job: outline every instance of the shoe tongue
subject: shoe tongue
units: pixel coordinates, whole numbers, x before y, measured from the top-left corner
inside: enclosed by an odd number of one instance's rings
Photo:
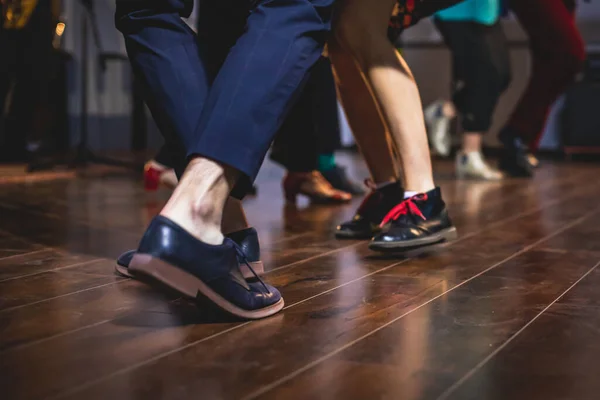
[[[399,181],[386,183],[380,186],[375,186],[367,195],[358,209],[357,214],[368,218],[372,217],[376,220],[380,220],[392,207],[402,200],[404,192]]]
[[[437,213],[440,208],[441,198],[441,188],[437,187],[427,192],[426,191],[427,199],[425,200],[420,200],[414,201],[426,219],[428,219]]]

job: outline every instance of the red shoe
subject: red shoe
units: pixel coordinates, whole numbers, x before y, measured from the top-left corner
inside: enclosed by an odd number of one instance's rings
[[[308,173],[289,172],[283,180],[283,189],[287,202],[295,204],[298,195],[304,195],[310,198],[311,201],[317,203],[344,203],[349,202],[352,198],[352,194],[335,189],[318,171],[313,171]]]
[[[162,185],[170,189],[174,189],[177,186],[178,180],[174,170],[153,160],[149,160],[144,167],[144,188],[148,191],[155,191]]]

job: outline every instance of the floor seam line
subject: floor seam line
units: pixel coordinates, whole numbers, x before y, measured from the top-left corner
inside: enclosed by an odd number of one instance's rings
[[[491,353],[481,361],[461,378],[442,393],[436,400],[445,400],[450,396],[464,383],[468,380],[499,353],[505,348],[547,311],[558,302],[576,286],[589,275],[600,266],[600,261],[599,261],[555,299],[545,307],[521,328],[499,346]]]
[[[221,332],[218,332],[208,337],[173,350],[150,358],[134,365],[120,370],[106,376],[79,386],[68,391],[51,398],[52,399],[57,399],[79,391],[111,378],[136,369],[170,355],[194,346],[248,325],[252,321],[248,321]],[[553,205],[569,200],[570,198],[579,196],[582,193],[572,193],[561,199],[555,199],[551,201],[543,207],[538,207],[528,211],[520,213],[496,222],[484,228],[466,235],[448,244],[453,245],[489,229],[494,226],[497,226],[542,210]],[[411,259],[407,259],[394,263],[374,272],[368,276],[364,276],[352,282],[357,281],[381,272],[410,260]],[[529,246],[535,246],[540,242],[560,233],[560,231],[556,231],[555,233],[540,240]],[[284,310],[290,308],[309,300],[305,299],[285,307]],[[328,291],[320,293],[311,297],[311,299],[315,298],[332,291],[332,288]],[[336,290],[351,283],[349,282],[335,288]],[[506,259],[502,262],[504,262],[517,256],[513,254],[512,258]],[[474,278],[486,272],[487,270],[479,274],[474,276]],[[583,220],[583,216],[575,221]],[[583,194],[590,188],[582,191]],[[361,245],[366,243],[357,243]],[[429,303],[425,303],[419,307]],[[593,215],[593,212],[588,214]]]

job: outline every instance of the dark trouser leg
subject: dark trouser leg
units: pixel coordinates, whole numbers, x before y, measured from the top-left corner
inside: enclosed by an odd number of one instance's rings
[[[254,179],[274,136],[295,99],[297,93],[312,66],[319,58],[328,34],[333,0],[265,0],[259,2],[248,19],[246,30],[229,53],[213,84],[198,126],[193,137],[188,138],[185,144],[189,154],[199,155],[233,167],[244,174],[246,184]]]
[[[277,134],[274,141],[270,158],[282,166],[289,172],[309,172],[316,170],[318,153],[317,144],[317,138],[313,113],[313,106],[311,93],[313,89],[311,84],[312,76],[307,83],[298,100],[288,114],[283,124]]]
[[[198,122],[199,116],[209,89],[210,80],[203,58],[203,52],[199,49],[196,37],[180,18],[179,9],[175,6],[165,10],[147,7],[127,1],[117,1],[116,26],[124,35],[128,53],[136,78],[140,80],[145,99],[165,139],[165,153],[176,154],[169,157],[173,160],[179,157],[184,161],[185,153],[177,155],[176,143],[183,137],[191,134]],[[172,160],[172,167],[178,167]]]
[[[529,36],[532,59],[532,68],[529,83],[506,126],[520,135],[525,142],[535,149],[543,132],[550,107],[558,97],[573,81],[575,76],[580,69],[585,56],[583,41],[574,20],[574,2],[570,0],[515,0],[510,2],[510,7]]]
[[[276,136],[272,152],[270,157],[291,172],[309,172],[317,169],[317,158],[319,153],[333,152],[339,143],[339,125],[337,113],[337,101],[331,65],[327,58],[321,57],[311,71],[307,82],[298,100],[290,112]]]
[[[502,29],[499,23],[492,26],[487,26],[470,22],[443,21],[436,18],[435,23],[451,51],[453,70],[453,101],[462,118],[462,124],[465,132],[486,132],[491,126],[493,113],[499,98],[510,82],[510,69],[507,45]]]
[[[315,122],[315,127],[318,139],[318,149],[320,154],[331,154],[340,147],[341,141],[340,124],[339,122],[337,96],[331,61],[327,58],[322,58],[315,66],[313,73],[315,76],[314,84],[317,90],[313,91],[313,106]]]
[[[213,79],[229,49],[243,31],[248,8],[225,2],[214,5],[207,0],[203,0],[200,7],[204,27],[202,31],[205,39],[209,34],[213,39],[200,41],[189,27],[179,17],[187,9],[183,0],[173,0],[165,1],[160,8],[154,4],[150,6],[135,2],[121,0],[117,1],[116,24],[124,36],[128,53],[136,78],[140,80],[145,100],[161,132],[165,138],[165,143],[158,156],[164,164],[175,168],[180,177],[186,164],[186,151],[183,144],[183,138],[191,136],[196,128]]]

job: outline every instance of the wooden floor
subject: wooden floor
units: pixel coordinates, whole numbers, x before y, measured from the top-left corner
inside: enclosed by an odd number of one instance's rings
[[[533,181],[508,180],[503,183],[458,182],[452,179],[451,163],[437,163],[438,178],[461,239],[426,256],[410,259],[376,257],[362,241],[336,241],[331,233],[336,223],[351,216],[359,201],[339,207],[317,206],[284,207],[278,187],[282,172],[268,164],[259,178],[259,196],[246,202],[248,214],[261,236],[268,281],[280,288],[287,303],[283,314],[257,322],[241,322],[207,312],[134,281],[114,276],[113,260],[121,251],[134,247],[145,226],[166,198],[168,193],[146,194],[134,177],[115,176],[0,184],[0,398],[5,399],[366,399],[598,399],[600,395],[600,187],[600,164],[545,164]],[[356,163],[355,174],[364,174],[364,168]]]

